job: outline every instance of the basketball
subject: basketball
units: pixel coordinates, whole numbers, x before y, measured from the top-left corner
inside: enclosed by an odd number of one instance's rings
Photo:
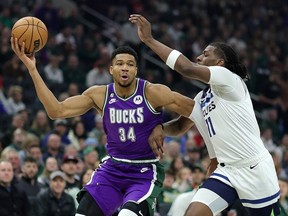
[[[29,16],[20,19],[16,22],[12,28],[11,33],[12,37],[16,38],[18,39],[18,43],[21,47],[23,42],[25,42],[25,53],[28,54],[39,51],[40,50],[44,47],[47,41],[48,37],[48,32],[46,27],[44,23],[39,19],[35,17]]]

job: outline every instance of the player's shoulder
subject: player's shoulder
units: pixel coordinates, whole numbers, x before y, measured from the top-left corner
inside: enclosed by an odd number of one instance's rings
[[[107,90],[107,86],[105,85],[94,85],[96,86],[92,86],[87,89],[83,92],[83,95],[89,96],[96,95],[105,95]]]

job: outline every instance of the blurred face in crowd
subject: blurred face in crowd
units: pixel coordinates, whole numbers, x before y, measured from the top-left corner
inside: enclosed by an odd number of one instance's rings
[[[42,157],[42,153],[40,147],[38,146],[32,146],[29,151],[29,154],[33,157],[38,161],[41,161]]]
[[[50,172],[55,171],[59,169],[58,166],[57,160],[53,157],[50,157],[46,159],[46,169]]]
[[[56,197],[60,197],[62,194],[65,188],[66,184],[65,180],[61,177],[55,177],[54,179],[50,180],[50,188],[52,192],[53,192]]]
[[[47,144],[48,148],[50,148],[54,150],[58,150],[61,145],[61,139],[59,135],[55,134],[51,134],[48,139]]]
[[[64,163],[62,163],[61,168],[64,173],[68,176],[74,176],[77,172],[77,163],[76,163],[73,161],[68,161]]]
[[[19,153],[12,151],[8,153],[7,156],[7,160],[12,163],[13,169],[14,171],[20,169],[20,162],[21,164],[20,160]]]
[[[279,181],[280,193],[280,198],[286,198],[284,197],[288,196],[288,183],[286,181],[279,179],[278,183]]]
[[[7,161],[4,161],[0,162],[0,184],[4,186],[10,186],[11,183],[13,178],[14,173],[13,172],[13,168],[11,163]]]
[[[38,172],[38,167],[36,163],[32,162],[25,162],[23,166],[22,167],[22,171],[24,176],[30,179],[34,179],[36,176]]]
[[[87,184],[89,182],[94,171],[93,169],[87,169],[84,174],[83,176],[82,183],[83,186]]]

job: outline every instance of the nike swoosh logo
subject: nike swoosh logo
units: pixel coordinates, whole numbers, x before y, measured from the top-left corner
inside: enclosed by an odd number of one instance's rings
[[[250,169],[251,169],[255,168],[258,164],[258,163],[254,165],[250,165]]]
[[[109,104],[112,104],[118,101],[116,100],[111,100],[110,99]]]
[[[145,172],[149,170],[149,168],[145,167],[144,169],[143,167],[140,171],[141,173]]]
[[[142,216],[144,215],[142,213],[140,209],[139,214]]]

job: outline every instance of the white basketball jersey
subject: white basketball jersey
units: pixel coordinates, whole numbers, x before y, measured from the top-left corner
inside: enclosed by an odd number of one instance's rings
[[[217,66],[209,67],[211,73],[209,83],[210,87],[198,93],[195,99],[196,104],[193,111],[190,116],[190,119],[194,121],[208,147],[209,153],[213,148],[219,163],[236,163],[256,155],[264,151],[265,147],[260,138],[260,130],[255,115],[251,99],[246,85],[242,79],[236,74],[223,67]],[[202,112],[202,119],[199,120],[199,106]],[[209,147],[211,141],[214,148]],[[206,141],[208,138],[210,141]]]

